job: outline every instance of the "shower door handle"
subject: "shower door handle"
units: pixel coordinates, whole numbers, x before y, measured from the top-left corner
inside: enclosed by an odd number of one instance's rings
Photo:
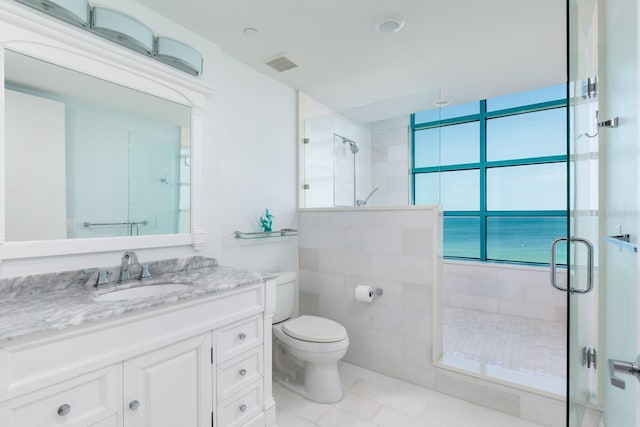
[[[578,293],[585,294],[591,291],[593,287],[594,266],[593,255],[594,249],[592,243],[586,239],[573,237],[569,238],[562,237],[554,240],[551,245],[551,257],[550,264],[551,284],[557,289],[566,292]],[[564,241],[571,243],[579,243],[584,244],[587,248],[587,287],[583,289],[575,288],[564,288],[558,285],[557,280],[556,248],[557,244]]]

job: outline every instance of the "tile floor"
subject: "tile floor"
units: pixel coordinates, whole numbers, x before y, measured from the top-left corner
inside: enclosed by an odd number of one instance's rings
[[[565,393],[566,361],[566,324],[559,323],[450,307],[444,307],[443,314],[443,363],[460,368],[484,374],[538,389],[561,395]]]
[[[273,391],[277,409],[277,427],[477,427],[541,427],[536,424],[446,395],[340,361],[340,369],[345,395],[343,400],[335,404],[320,404],[306,400],[282,387],[274,382]]]

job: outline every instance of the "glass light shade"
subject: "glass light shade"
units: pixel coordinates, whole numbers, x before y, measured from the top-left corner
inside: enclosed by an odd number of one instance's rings
[[[202,55],[195,49],[181,42],[171,39],[163,37],[158,37],[157,42],[155,55],[157,59],[169,65],[196,76],[202,72]]]
[[[142,23],[131,17],[109,9],[98,7],[94,7],[92,17],[92,30],[99,35],[133,50],[147,54],[152,54],[154,50],[154,35],[152,30]]]
[[[34,8],[44,12],[56,18],[72,24],[87,28],[89,25],[89,13],[90,9],[87,0],[17,0],[20,2]]]

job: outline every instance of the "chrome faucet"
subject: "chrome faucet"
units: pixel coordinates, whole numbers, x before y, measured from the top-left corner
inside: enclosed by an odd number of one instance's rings
[[[141,273],[137,280],[141,280],[150,277],[148,266],[144,264],[140,264],[136,253],[132,251],[125,251],[121,259],[121,264],[120,277],[118,281],[120,283],[126,282],[131,280],[129,269],[132,266],[139,266],[141,269]]]

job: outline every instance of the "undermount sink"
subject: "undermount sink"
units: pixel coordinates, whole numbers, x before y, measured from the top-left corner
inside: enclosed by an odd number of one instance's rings
[[[192,287],[192,284],[186,283],[160,283],[156,284],[143,285],[114,291],[96,297],[96,300],[101,301],[107,301],[130,300],[140,298],[150,297],[168,294],[176,292],[184,291]]]

